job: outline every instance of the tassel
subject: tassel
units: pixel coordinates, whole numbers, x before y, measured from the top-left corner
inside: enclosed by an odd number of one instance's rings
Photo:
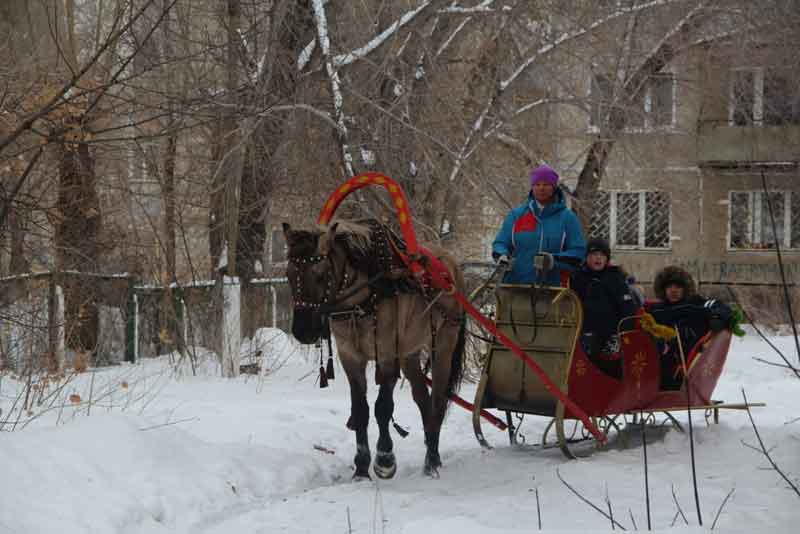
[[[392,419],[392,424],[394,428],[401,437],[402,438],[406,438],[409,434],[409,432],[403,428],[398,424],[395,421],[393,417]]]
[[[319,380],[320,388],[324,388],[328,387],[328,379],[326,374],[325,369],[322,365],[320,365],[319,372]]]
[[[328,328],[327,335],[327,342],[329,358],[328,357],[326,373],[329,380],[334,380],[334,368],[332,356],[333,352],[332,346],[332,342],[330,330]]]
[[[334,368],[332,356],[329,356],[328,360],[327,361],[326,374],[326,378],[329,380],[334,380],[335,377],[334,372]]]

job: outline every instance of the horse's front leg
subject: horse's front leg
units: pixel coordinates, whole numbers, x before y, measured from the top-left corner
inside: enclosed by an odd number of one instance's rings
[[[393,444],[389,429],[389,424],[394,411],[393,390],[396,384],[398,376],[396,367],[381,363],[379,370],[379,378],[380,384],[379,393],[375,403],[374,411],[379,430],[379,436],[376,449],[376,458],[373,468],[377,477],[385,479],[392,478],[396,472],[396,460],[393,451]]]
[[[350,387],[351,401],[351,413],[346,426],[356,433],[356,454],[354,458],[355,472],[352,479],[369,479],[369,468],[371,461],[371,457],[368,439],[369,407],[366,396],[366,360],[345,355],[340,352],[340,360],[347,376]]]

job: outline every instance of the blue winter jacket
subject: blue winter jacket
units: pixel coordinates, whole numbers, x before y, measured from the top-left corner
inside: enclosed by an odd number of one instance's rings
[[[506,218],[492,245],[492,254],[495,259],[504,254],[513,259],[513,267],[506,275],[504,281],[508,283],[544,283],[555,286],[561,285],[560,270],[571,271],[576,268],[558,258],[575,258],[577,267],[584,260],[586,245],[578,218],[566,205],[564,195],[560,189],[556,189],[556,199],[541,210],[530,193],[525,203],[513,209]],[[541,252],[549,252],[556,258],[555,267],[544,279],[540,279],[533,263],[534,256]]]

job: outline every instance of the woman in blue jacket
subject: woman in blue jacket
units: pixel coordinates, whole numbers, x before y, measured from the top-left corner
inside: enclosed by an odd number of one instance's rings
[[[551,168],[543,164],[531,172],[531,190],[525,203],[512,210],[505,220],[493,243],[492,256],[499,263],[511,265],[504,278],[505,283],[542,283],[554,286],[565,285],[570,272],[581,264],[585,256],[586,244],[578,218],[566,205],[564,194],[558,186],[559,175]]]

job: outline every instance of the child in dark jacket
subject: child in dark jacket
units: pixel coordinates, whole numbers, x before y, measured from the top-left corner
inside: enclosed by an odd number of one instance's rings
[[[685,357],[689,357],[694,346],[709,330],[718,331],[729,327],[733,315],[730,307],[718,300],[706,298],[697,294],[694,280],[688,272],[678,266],[667,266],[656,275],[654,282],[654,291],[660,301],[647,305],[647,311],[652,314],[657,323],[674,327],[678,332]],[[680,353],[676,340],[668,343],[662,343],[660,349],[662,353],[662,389],[678,389],[682,381],[678,370],[682,368]]]
[[[585,262],[579,270],[572,273],[570,279],[570,288],[577,293],[583,304],[583,325],[580,340],[584,351],[599,368],[608,374],[621,379],[621,360],[608,357],[619,352],[619,340],[617,334],[617,327],[620,320],[636,315],[639,309],[627,283],[627,275],[620,267],[609,264],[611,254],[609,244],[601,239],[592,239],[587,244],[587,254]]]

